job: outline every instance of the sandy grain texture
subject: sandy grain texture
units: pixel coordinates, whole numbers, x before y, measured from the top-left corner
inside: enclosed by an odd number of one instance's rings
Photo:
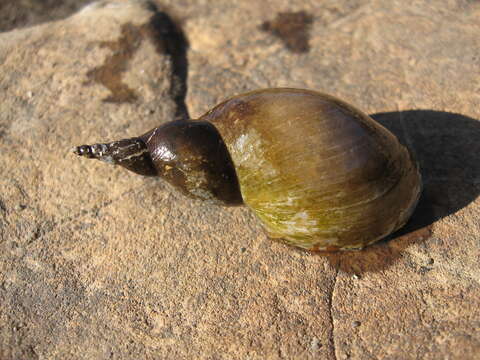
[[[131,359],[148,358],[191,359],[474,359],[480,352],[480,274],[479,270],[480,208],[480,121],[480,4],[476,1],[449,0],[438,6],[429,1],[276,1],[248,2],[164,1],[156,10],[142,1],[103,1],[66,19],[0,34],[0,359]],[[158,124],[189,113],[195,118],[229,95],[258,88],[279,86],[310,88],[335,94],[373,115],[416,153],[425,181],[425,193],[411,223],[391,239],[360,252],[327,255],[309,254],[268,240],[249,210],[242,208],[219,208],[186,199],[158,180],[142,178],[98,162],[76,158],[67,151],[75,145],[141,134]],[[16,24],[6,21],[3,30],[12,29]]]

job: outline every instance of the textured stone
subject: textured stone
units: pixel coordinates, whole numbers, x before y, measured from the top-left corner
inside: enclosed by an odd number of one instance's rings
[[[0,34],[0,245],[0,359],[70,358],[117,359],[164,358],[439,359],[475,359],[480,351],[479,199],[480,183],[480,104],[479,91],[480,6],[477,1],[453,0],[437,5],[427,1],[275,1],[247,2],[167,1],[158,5],[173,17],[186,34],[190,48],[166,14],[134,0],[104,2],[86,8],[68,19]],[[75,158],[68,150],[74,145],[141,134],[160,123],[185,114],[184,97],[191,116],[197,117],[224,98],[243,91],[275,86],[290,86],[315,89],[337,95],[373,115],[416,152],[426,182],[423,198],[410,224],[391,239],[360,252],[333,254],[310,254],[267,240],[254,216],[245,208],[220,208],[185,199],[159,180],[142,178],[98,162]],[[300,39],[302,46],[295,48],[293,39]]]
[[[0,31],[5,31],[27,26],[30,26],[44,22],[64,18],[68,16],[88,3],[93,2],[90,0],[44,0],[40,1],[36,0],[3,0],[0,4]]]

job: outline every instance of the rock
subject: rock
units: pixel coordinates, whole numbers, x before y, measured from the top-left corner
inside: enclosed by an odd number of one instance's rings
[[[96,2],[64,20],[0,34],[0,199],[0,359],[69,358],[278,358],[367,359],[371,358],[474,359],[480,351],[479,247],[480,135],[478,90],[479,4],[458,0],[438,8],[425,1],[412,4],[362,1],[291,2],[267,1],[253,3],[165,1],[156,11],[147,1],[109,1]],[[245,208],[219,208],[186,199],[159,180],[141,177],[101,163],[77,158],[68,152],[72,146],[140,134],[161,123],[187,114],[197,117],[228,95],[272,85],[311,88],[336,94],[370,113],[413,149],[420,163],[425,181],[424,196],[410,224],[391,239],[360,252],[324,255],[305,253],[268,240],[254,217]],[[189,50],[180,25],[189,41]]]
[[[45,22],[64,18],[70,15],[87,4],[93,2],[90,0],[44,0],[40,1],[34,0],[24,0],[20,1],[14,0],[3,0],[0,4],[0,31],[6,31],[21,27],[30,26]]]

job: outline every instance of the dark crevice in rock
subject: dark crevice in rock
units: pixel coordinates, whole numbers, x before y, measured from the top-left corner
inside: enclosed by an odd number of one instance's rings
[[[331,326],[331,330],[329,338],[331,353],[332,351],[332,358],[336,360],[337,360],[336,354],[335,333],[335,329],[333,315],[333,299],[334,297],[337,280],[338,274],[338,269],[335,269],[334,277],[332,283],[332,285],[329,292],[328,303],[329,314],[329,318]]]
[[[37,226],[33,232],[28,236],[27,241],[27,245],[31,244],[40,239],[45,232],[43,230],[40,226]],[[53,230],[55,228],[53,227],[49,230]]]

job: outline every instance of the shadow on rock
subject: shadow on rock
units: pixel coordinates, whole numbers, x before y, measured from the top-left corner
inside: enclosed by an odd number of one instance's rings
[[[370,116],[387,128],[399,138],[401,142],[413,150],[420,165],[424,186],[423,192],[418,205],[408,224],[403,228],[382,241],[361,251],[324,254],[333,266],[345,272],[358,274],[382,270],[392,265],[405,249],[412,244],[428,240],[432,233],[432,225],[437,221],[462,209],[476,199],[480,192],[480,121],[458,114],[427,110],[411,110],[411,111],[379,113]]]
[[[156,6],[152,5],[152,10],[156,12],[151,21],[151,25],[154,30],[154,35],[161,44],[161,50],[172,58],[172,82],[171,94],[177,105],[176,119],[189,119],[188,110],[185,103],[187,91],[188,67],[187,51],[189,46],[188,41],[178,21],[164,11],[159,10]]]

